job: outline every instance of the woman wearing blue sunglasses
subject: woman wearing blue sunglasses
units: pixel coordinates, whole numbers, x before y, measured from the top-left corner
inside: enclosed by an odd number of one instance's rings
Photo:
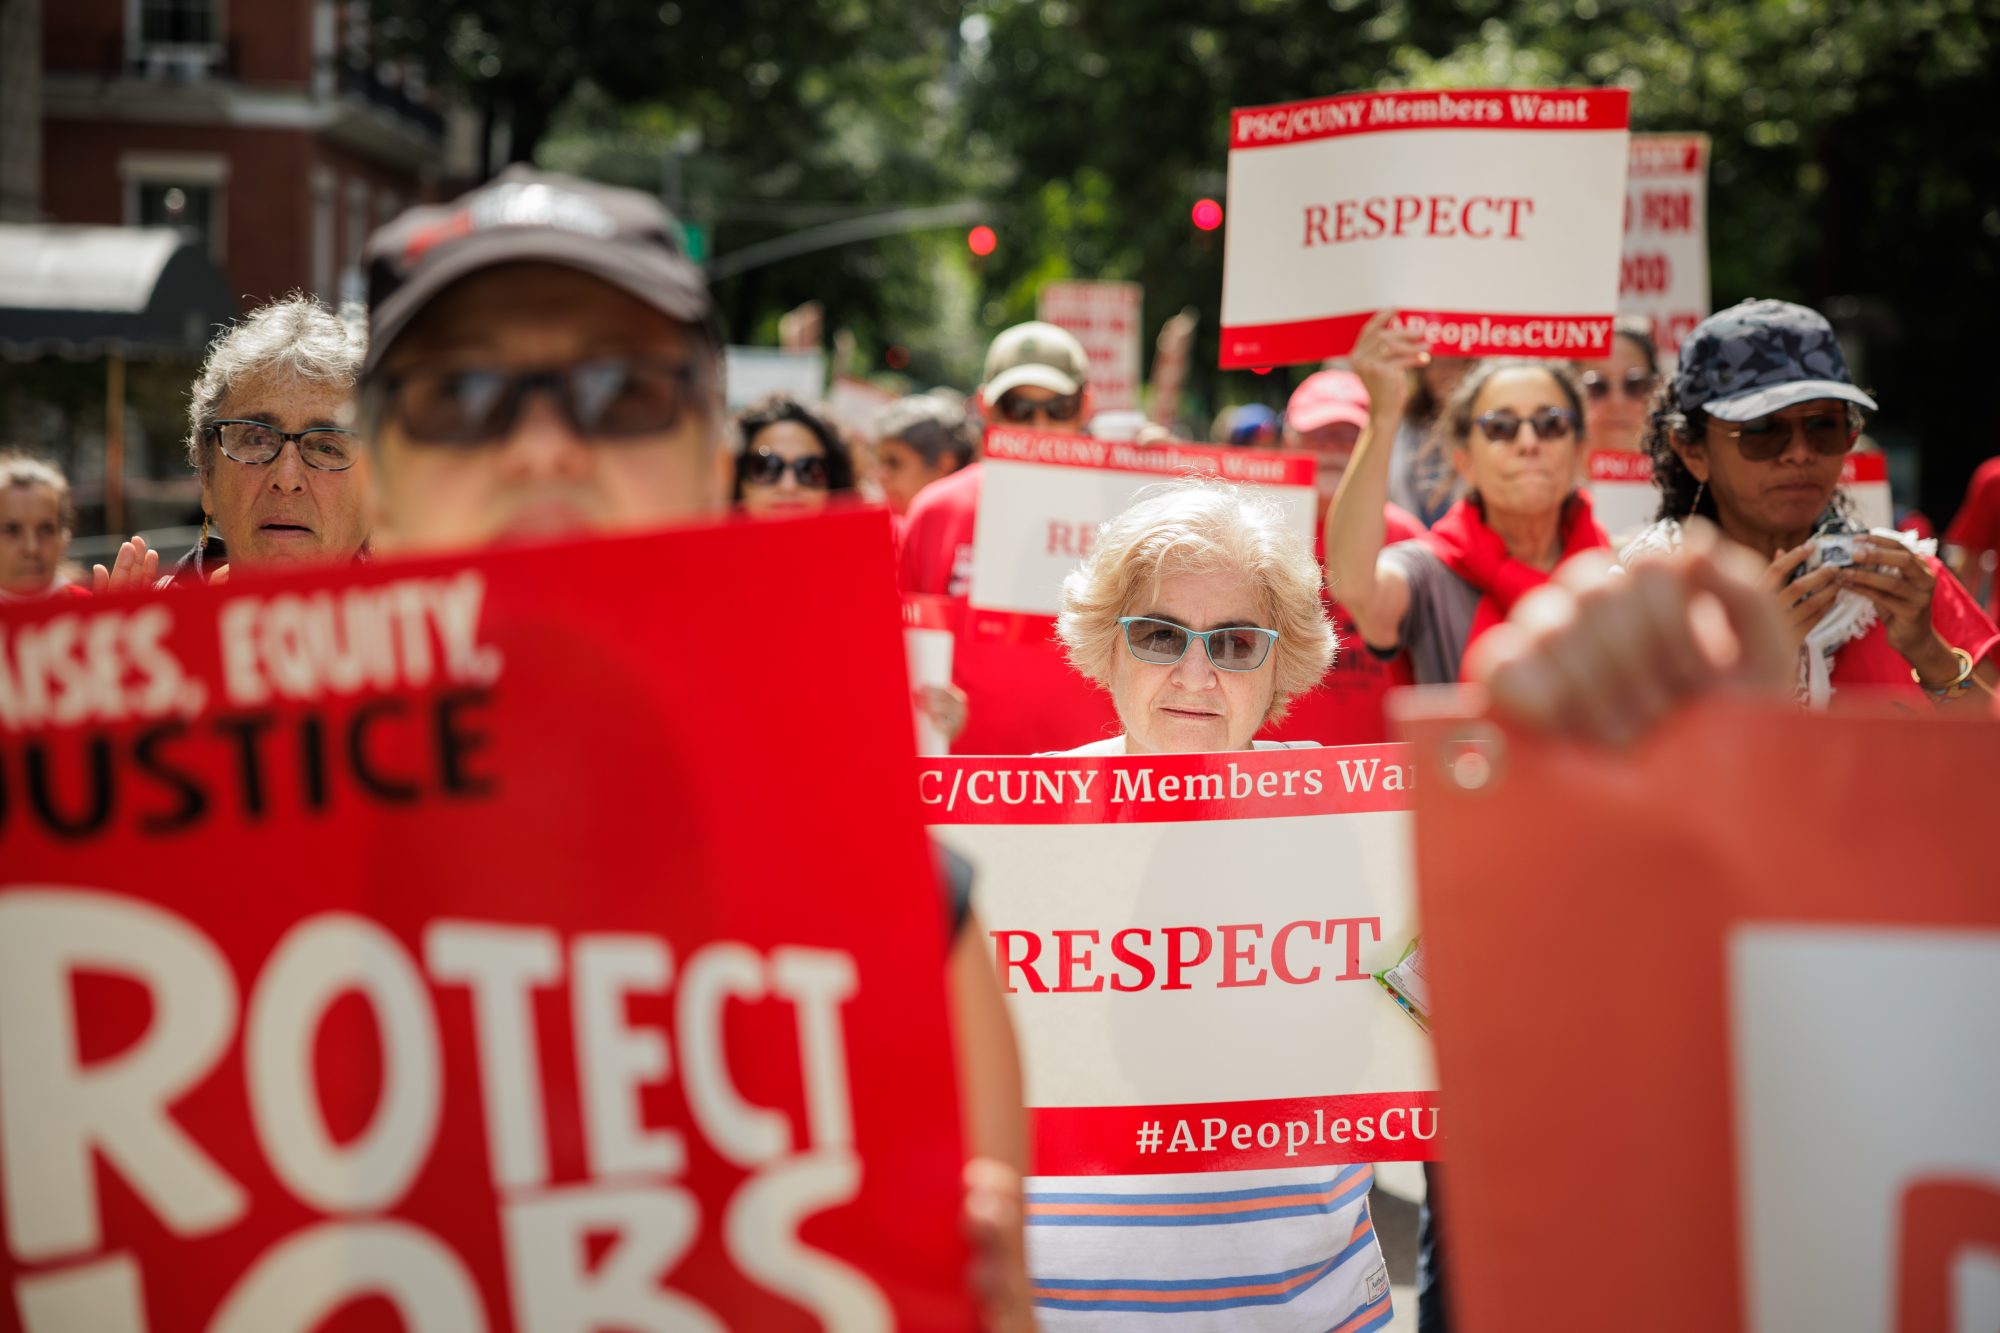
[[[1276,507],[1228,484],[1191,480],[1151,487],[1105,528],[1089,559],[1067,579],[1058,632],[1076,669],[1109,692],[1124,733],[1070,750],[1075,755],[1250,750],[1256,731],[1283,716],[1292,698],[1316,686],[1333,661],[1336,640],[1319,595],[1319,572],[1309,543],[1289,527]],[[1255,748],[1283,748],[1279,742],[1255,742]]]

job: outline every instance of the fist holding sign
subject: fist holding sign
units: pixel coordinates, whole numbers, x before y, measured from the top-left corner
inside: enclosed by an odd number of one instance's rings
[[[1607,352],[1618,291],[1628,96],[1622,89],[1554,92],[1501,91],[1364,94],[1233,113],[1221,363],[1224,369],[1310,361],[1349,351],[1364,321],[1376,309],[1399,307],[1437,353],[1596,356]]]

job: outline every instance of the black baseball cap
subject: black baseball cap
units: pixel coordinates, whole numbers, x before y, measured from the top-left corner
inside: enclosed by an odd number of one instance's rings
[[[716,345],[720,341],[703,271],[685,252],[679,225],[661,202],[642,192],[516,165],[448,204],[413,207],[376,231],[364,247],[370,335],[364,373],[375,369],[397,339],[424,308],[454,284],[484,269],[519,262],[545,262],[572,268],[600,278],[676,320],[698,328]]]
[[[1803,402],[1824,398],[1843,400],[1873,410],[1878,404],[1853,383],[1841,348],[1828,320],[1808,307],[1782,301],[1752,299],[1707,317],[1682,341],[1673,388],[1675,404],[1683,412],[1698,408],[1723,421],[1742,422]]]

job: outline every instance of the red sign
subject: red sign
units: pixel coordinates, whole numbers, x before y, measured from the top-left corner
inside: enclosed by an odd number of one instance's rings
[[[885,516],[849,514],[436,561],[381,563],[307,580],[11,608],[0,619],[0,1288],[0,1329],[271,1331],[380,1326],[392,1309],[404,1330],[969,1327],[958,1204],[961,1155],[942,983],[945,930],[913,794],[905,685]],[[810,665],[811,687],[840,702],[799,723],[800,659],[762,648],[759,626],[812,623],[842,605],[842,649]],[[839,759],[839,781],[794,760],[802,744]]]
[[[1521,738],[1460,718],[1426,718],[1408,729],[1417,759],[1417,862],[1444,1103],[1453,1121],[1446,1190],[1455,1321],[1476,1333],[1561,1327],[1625,1330],[1836,1328],[1900,1333],[2000,1325],[1994,1258],[2000,1225],[2000,897],[1994,894],[1991,805],[2000,781],[2000,723],[1912,721],[1878,714],[1802,715],[1786,704],[1736,704],[1692,710],[1631,754]]]

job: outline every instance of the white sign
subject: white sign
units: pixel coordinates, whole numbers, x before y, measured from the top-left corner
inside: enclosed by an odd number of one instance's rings
[[[922,767],[918,789],[934,833],[977,867],[975,902],[1021,1042],[1039,1173],[1051,1175],[1249,1170],[1436,1157],[1439,1133],[1428,1039],[1372,974],[1392,968],[1416,936],[1408,752],[1396,745],[1138,757],[953,758]]]
[[[1700,134],[1649,134],[1632,136],[1626,187],[1624,243],[1620,272],[1619,311],[1649,317],[1664,361],[1671,366],[1683,337],[1711,311],[1705,214],[1709,139]]]
[[[2000,931],[1774,924],[1736,926],[1729,940],[1729,988],[1748,1329],[1768,1333],[1807,1329],[1886,1327],[1890,1311],[1910,1308],[1912,1288],[1941,1287],[1931,1303],[1954,1312],[1950,1324],[1923,1322],[1924,1328],[2000,1329],[2000,1147],[2000,938]],[[1825,1199],[1837,1193],[1843,1204],[1802,1214],[1799,1200]]]
[[[1135,282],[1071,281],[1045,284],[1038,292],[1038,319],[1070,331],[1084,347],[1089,359],[1092,397],[1098,411],[1118,411],[1138,408],[1141,379],[1141,317],[1142,287]]]
[[[1616,301],[1628,136],[1628,94],[1622,90],[1553,91],[1381,92],[1232,112],[1220,361],[1223,369],[1307,362],[1347,353],[1365,320],[1384,307],[1403,311],[1440,355],[1604,356]]]
[[[975,616],[1022,617],[1041,635],[1060,608],[1062,580],[1093,547],[1100,527],[1121,512],[1143,487],[1189,475],[1210,475],[1263,488],[1308,544],[1312,540],[1316,501],[1314,456],[1305,452],[1237,449],[1177,443],[1145,444],[990,427],[985,438],[980,502],[974,537],[970,597]]]
[[[1661,493],[1653,482],[1652,462],[1646,454],[1601,450],[1590,453],[1587,464],[1587,489],[1597,523],[1615,539],[1633,535],[1657,519]],[[1849,504],[1854,522],[1862,528],[1891,528],[1894,524],[1894,510],[1888,478],[1886,457],[1878,453],[1856,452],[1848,455],[1843,464],[1840,489]]]
[[[727,406],[733,411],[748,406],[773,393],[783,393],[809,404],[818,402],[826,392],[827,356],[821,351],[792,351],[763,347],[730,346],[725,349],[725,389]]]
[[[905,648],[909,677],[913,690],[945,689],[951,686],[954,645],[951,617],[951,598],[933,595],[907,595],[903,600]],[[923,709],[915,709],[917,753],[924,756],[947,754],[950,740]]]

